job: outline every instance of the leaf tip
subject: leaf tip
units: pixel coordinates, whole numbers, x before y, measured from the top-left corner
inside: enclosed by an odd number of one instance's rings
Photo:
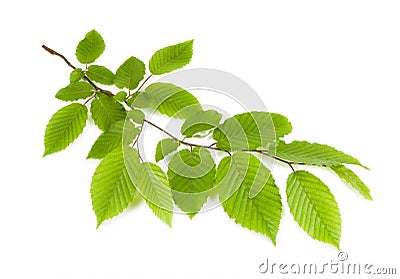
[[[198,214],[195,212],[193,213],[187,213],[187,214],[190,219],[190,220],[194,220],[192,219]]]
[[[42,156],[42,158],[43,158],[51,154],[55,153],[55,151],[50,150],[46,148],[45,149],[45,150]]]
[[[364,165],[361,165],[361,167],[362,167],[366,170],[372,170],[370,168]]]
[[[101,226],[104,221],[105,220],[99,219],[97,221],[96,230],[98,230],[100,226]]]

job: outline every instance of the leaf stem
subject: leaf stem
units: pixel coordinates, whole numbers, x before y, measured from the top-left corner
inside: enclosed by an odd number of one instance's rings
[[[146,83],[153,75],[151,73],[142,83],[133,94],[135,94],[139,92]]]
[[[64,60],[64,61],[67,65],[73,69],[77,69],[76,68],[65,56],[50,48],[45,45],[42,45],[42,48],[46,50],[47,52],[51,54],[59,57]],[[115,96],[114,95],[113,93],[98,86],[91,80],[85,74],[83,78],[96,89],[96,91],[100,92],[107,95],[111,97]]]
[[[133,93],[129,90],[129,92],[126,98],[125,99],[126,101],[130,98],[135,94],[137,94],[140,90],[153,75],[151,73],[141,84]]]
[[[95,98],[96,95],[95,94],[93,95],[86,100],[83,105],[85,105],[94,98]]]

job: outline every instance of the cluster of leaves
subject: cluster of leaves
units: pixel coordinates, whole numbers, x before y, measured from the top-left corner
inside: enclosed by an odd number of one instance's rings
[[[76,57],[83,67],[75,68],[65,57],[45,46],[47,51],[64,59],[73,70],[70,75],[70,83],[55,94],[57,99],[74,102],[57,111],[51,118],[47,126],[44,139],[46,155],[63,150],[81,134],[90,116],[102,132],[89,152],[87,157],[101,160],[92,178],[91,189],[92,204],[99,226],[106,220],[117,215],[126,209],[136,195],[140,194],[157,217],[171,226],[174,204],[192,218],[199,212],[210,196],[218,196],[227,215],[244,227],[266,235],[275,244],[282,213],[282,197],[269,169],[265,165],[264,158],[271,158],[290,167],[292,171],[287,180],[286,195],[290,211],[299,225],[313,238],[339,247],[341,232],[341,218],[337,202],[328,187],[318,178],[306,170],[295,170],[294,166],[318,166],[330,169],[367,199],[371,199],[369,190],[356,174],[345,165],[357,165],[363,167],[358,160],[330,146],[302,141],[285,142],[283,138],[292,131],[292,126],[287,118],[279,114],[257,111],[247,112],[222,120],[222,114],[213,110],[204,110],[196,98],[186,90],[175,85],[166,83],[156,83],[144,86],[152,75],[162,75],[181,68],[191,61],[193,40],[170,46],[156,51],[149,61],[148,67],[151,74],[146,78],[146,65],[134,56],[129,58],[114,72],[105,67],[93,64],[106,48],[101,34],[92,29],[76,47]],[[168,160],[168,169],[166,173],[156,163],[142,161],[137,143],[144,125],[148,125],[163,131],[167,137],[157,143],[155,161]],[[174,118],[184,119],[180,136],[175,136],[148,120],[149,110]],[[210,146],[190,143],[192,137],[205,138],[214,141]],[[99,87],[99,84],[109,86],[110,90]],[[210,152],[218,153],[219,162]],[[113,94],[111,88],[118,88],[119,92]]]

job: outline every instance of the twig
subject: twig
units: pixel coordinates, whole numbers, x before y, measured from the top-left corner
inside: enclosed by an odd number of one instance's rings
[[[142,83],[136,90],[134,93],[134,94],[140,91],[141,88],[142,90],[142,88],[146,83],[153,75],[151,73]]]
[[[184,140],[182,140],[173,135],[169,132],[160,127],[154,123],[146,119],[143,121],[161,131],[167,135],[171,138],[180,143],[191,147],[202,147],[208,149],[210,149],[227,153],[230,157],[231,155],[231,153],[227,150],[226,150],[211,146],[203,145],[192,143],[187,142]]]
[[[47,52],[51,54],[59,57],[63,59],[66,64],[73,69],[77,69],[76,68],[65,56],[50,48],[45,45],[42,45],[42,48],[46,50]],[[91,80],[85,75],[84,74],[84,79],[95,88],[95,90],[102,93],[107,95],[111,97],[115,96],[114,95],[113,93],[107,90],[103,89],[99,87]]]

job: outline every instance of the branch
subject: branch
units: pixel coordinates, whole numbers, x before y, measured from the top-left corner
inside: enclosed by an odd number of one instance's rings
[[[208,149],[210,149],[227,153],[230,157],[231,155],[231,153],[227,150],[221,149],[213,146],[209,146],[192,143],[187,142],[184,140],[182,140],[173,135],[169,132],[160,127],[154,123],[146,119],[143,121],[161,131],[167,135],[171,138],[180,143],[191,147],[202,147]]]
[[[202,147],[208,149],[225,152],[231,156],[231,153],[227,150],[226,150],[213,146],[217,143],[214,143],[210,145],[203,145],[191,143],[185,141],[178,138],[169,132],[152,122],[144,118],[144,122],[152,126],[161,131],[167,135],[171,138],[180,143],[192,147]],[[305,165],[302,163],[297,163],[285,160],[269,153],[267,150],[259,150],[255,149],[255,150],[244,149],[241,151],[246,152],[253,152],[261,154],[272,158],[276,160],[286,164],[290,167],[293,172],[295,172],[293,165]]]
[[[46,50],[47,52],[51,54],[59,57],[64,60],[64,61],[67,65],[73,69],[76,69],[76,67],[63,55],[50,48],[45,45],[42,45],[42,48]],[[96,91],[100,92],[107,95],[111,97],[115,96],[114,95],[113,93],[107,90],[103,89],[99,87],[91,80],[85,75],[84,74],[84,79],[96,89]]]
[[[286,164],[291,168],[294,173],[295,171],[293,165],[297,164],[298,165],[303,165],[303,163],[297,163],[285,160],[281,158],[274,155],[270,154],[268,150],[245,150],[247,149],[241,151],[248,152],[253,152],[261,154],[272,158],[276,160]]]
[[[42,49],[43,48],[48,52],[53,55],[55,55],[61,58],[65,61],[67,65],[74,69],[76,69],[76,67],[69,62],[65,56],[48,47],[44,45],[42,45]]]
[[[142,83],[137,89],[134,93],[134,94],[139,92],[140,90],[146,83],[153,75],[151,73]]]
[[[184,140],[178,138],[154,123],[144,118],[144,122],[152,126],[161,131],[176,141],[191,148],[196,147],[201,147],[218,151],[224,152],[231,156],[231,153],[227,150],[216,147],[216,143],[207,146],[198,144],[190,143]],[[302,163],[297,163],[288,161],[271,154],[266,150],[248,150],[244,149],[243,152],[254,152],[259,153],[263,155],[268,156],[278,161],[282,162],[286,164],[291,168],[294,173],[295,171],[293,165],[305,165]],[[46,50],[50,54],[57,56],[64,60],[67,65],[73,69],[77,68],[71,63],[69,61],[65,56],[46,46],[42,44],[42,48]],[[111,97],[115,96],[113,93],[107,90],[103,89],[99,87],[91,80],[84,74],[84,79],[94,87],[97,91],[105,94]],[[150,74],[135,91],[134,93],[128,95],[127,98],[128,99],[133,95],[139,92],[140,90],[152,76],[152,74]],[[86,102],[90,101],[93,97],[89,98]]]

